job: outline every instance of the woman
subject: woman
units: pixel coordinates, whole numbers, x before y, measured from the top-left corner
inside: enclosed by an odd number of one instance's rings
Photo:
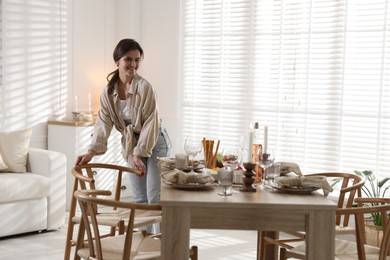
[[[117,45],[113,53],[113,58],[118,68],[107,76],[108,83],[101,95],[100,99],[101,107],[98,114],[95,125],[91,144],[87,153],[77,157],[76,164],[86,164],[96,155],[104,154],[107,150],[107,141],[113,126],[122,134],[121,140],[123,157],[129,166],[145,173],[141,178],[130,173],[131,187],[137,203],[160,203],[160,177],[159,170],[157,165],[158,161],[157,157],[162,157],[170,155],[171,143],[168,135],[165,129],[161,125],[158,113],[158,108],[156,100],[156,95],[150,83],[139,75],[137,72],[143,57],[143,51],[140,45],[134,39],[122,39]]]

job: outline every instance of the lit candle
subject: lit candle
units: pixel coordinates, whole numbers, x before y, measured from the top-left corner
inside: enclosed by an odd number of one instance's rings
[[[267,152],[268,134],[268,128],[267,121],[264,126],[264,139],[263,149],[264,151],[262,152],[266,154]]]
[[[75,96],[74,101],[74,112],[78,112],[78,98],[79,97]]]
[[[91,112],[92,110],[91,95],[89,92],[88,97],[88,112]]]
[[[252,153],[253,137],[253,132],[252,128],[250,128],[248,140],[248,148],[247,152],[248,152],[247,156],[248,162],[252,162]]]

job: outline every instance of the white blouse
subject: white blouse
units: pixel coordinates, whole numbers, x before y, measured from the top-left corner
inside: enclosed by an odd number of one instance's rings
[[[118,99],[119,103],[119,106],[123,116],[124,120],[127,126],[128,125],[131,123],[130,110],[130,105],[127,103],[131,101],[128,99],[124,100]]]

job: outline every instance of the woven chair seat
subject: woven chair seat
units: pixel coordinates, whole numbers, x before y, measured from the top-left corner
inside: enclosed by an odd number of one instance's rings
[[[126,228],[130,210],[125,209],[113,210],[103,209],[97,216],[98,221],[101,225],[112,226],[116,226],[119,221],[124,221],[124,225]],[[161,223],[162,218],[161,211],[157,211],[137,210],[134,222],[134,227],[137,228],[154,224]],[[81,216],[77,215],[72,218],[73,223],[80,223],[81,219]]]
[[[147,260],[159,259],[161,252],[161,241],[158,239],[144,236],[142,232],[134,232],[133,235],[131,251],[131,260],[149,259]],[[120,235],[112,237],[108,237],[101,239],[102,246],[103,256],[105,260],[122,260],[123,246],[125,239],[125,235]],[[85,243],[85,247],[78,250],[77,254],[81,257],[85,259],[89,258],[89,252],[88,243]]]

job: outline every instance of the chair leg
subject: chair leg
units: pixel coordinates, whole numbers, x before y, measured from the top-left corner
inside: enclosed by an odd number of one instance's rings
[[[198,247],[196,246],[192,246],[190,249],[190,259],[193,260],[198,260]]]
[[[69,260],[71,251],[74,228],[74,225],[73,218],[76,214],[76,206],[77,202],[74,196],[72,196],[69,213],[68,226],[67,234],[66,239],[65,245],[64,260]],[[72,194],[78,189],[78,182],[76,181],[74,181],[73,189]]]
[[[275,244],[267,242],[265,238],[268,237],[274,239],[278,239],[279,235],[279,233],[278,232],[270,231],[264,231],[258,230],[257,235],[257,260],[263,260],[272,259],[278,255],[279,251],[279,246]]]
[[[71,249],[72,245],[72,240],[74,227],[74,223],[71,218],[72,217],[69,217],[67,233],[65,245],[64,260],[69,260],[70,258]]]
[[[118,234],[121,235],[125,233],[125,223],[122,219],[118,224]],[[116,233],[112,234],[110,234],[114,236],[115,234]]]
[[[81,258],[77,253],[77,252],[80,248],[84,247],[85,228],[83,221],[80,222],[79,227],[77,241],[75,247],[75,249],[74,260],[81,260]]]
[[[286,255],[286,248],[282,248],[284,247],[280,248],[280,260],[287,260]]]
[[[264,232],[263,232],[260,230],[258,230],[257,233],[257,260],[264,260],[263,257],[264,259],[263,255],[265,243],[263,237],[264,239]]]
[[[115,236],[116,228],[115,227],[111,227],[110,230],[109,235],[111,236]]]

